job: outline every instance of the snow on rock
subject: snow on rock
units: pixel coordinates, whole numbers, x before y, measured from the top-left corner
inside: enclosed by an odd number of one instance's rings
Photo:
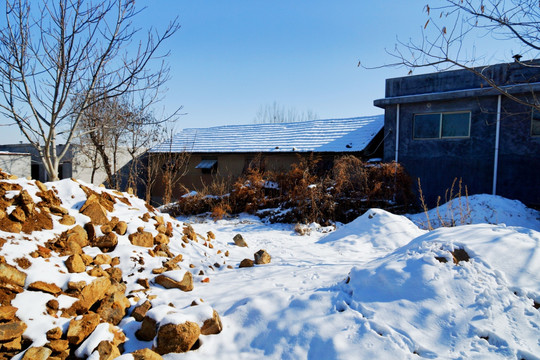
[[[428,211],[427,216],[424,212],[417,214],[406,216],[413,222],[423,228],[428,228],[428,218],[432,228],[437,228],[443,226],[448,226],[452,224],[459,225],[484,223],[493,224],[505,224],[508,226],[521,226],[540,231],[540,212],[533,209],[527,208],[524,204],[517,200],[511,200],[498,196],[483,194],[479,194],[466,197],[456,198],[448,202]]]
[[[21,359],[27,351],[30,355],[43,347],[55,357],[100,358],[100,353],[111,352],[120,355],[121,344],[130,351],[152,347],[152,343],[138,340],[134,334],[142,325],[129,315],[136,304],[147,303],[149,308],[169,308],[170,318],[164,315],[160,322],[164,324],[178,324],[183,318],[196,321],[193,326],[204,328],[193,333],[203,336],[219,333],[222,328],[218,313],[209,305],[202,305],[202,300],[183,290],[167,289],[155,284],[154,279],[161,274],[189,274],[190,288],[205,285],[218,271],[234,271],[232,266],[226,267],[229,246],[217,244],[213,235],[203,236],[194,232],[191,227],[161,213],[134,196],[68,179],[46,184],[31,180],[20,179],[0,171],[0,335],[0,358]],[[144,239],[135,241],[137,235]]]

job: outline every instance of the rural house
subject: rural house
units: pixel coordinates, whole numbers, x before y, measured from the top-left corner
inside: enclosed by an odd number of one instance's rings
[[[413,179],[420,178],[423,192],[429,205],[434,205],[438,196],[445,197],[445,190],[449,188],[455,178],[461,179],[468,188],[469,194],[478,193],[496,194],[512,199],[517,199],[529,205],[540,205],[540,112],[530,107],[501,94],[479,76],[467,70],[458,70],[387,79],[385,98],[373,101],[375,105],[385,110],[384,121],[384,161],[396,161],[402,164]],[[475,69],[494,81],[503,91],[519,99],[531,102],[537,100],[535,96],[540,90],[540,60],[521,63],[505,63]]]
[[[5,151],[0,151],[0,169],[11,174],[15,175],[19,177],[29,177],[31,174],[31,155],[28,153],[15,152]]]
[[[48,175],[44,165],[39,155],[38,150],[28,143],[20,143],[16,144],[4,144],[0,145],[0,151],[15,152],[19,154],[25,154],[24,161],[18,163],[17,167],[21,168],[23,173],[26,174],[25,177],[29,176],[33,179],[43,181],[43,182],[48,181]],[[60,179],[72,177],[72,152],[70,151],[61,163],[58,170]],[[57,145],[57,151],[61,151],[63,149],[63,145]],[[7,168],[3,168],[1,169],[8,170]]]
[[[20,143],[16,144],[0,144],[0,168],[20,177],[27,177],[44,182],[49,181],[49,177],[44,164],[39,154],[38,150],[28,143]],[[81,151],[81,146],[77,144],[72,144],[69,149],[66,155],[62,160],[58,169],[58,175],[60,179],[69,178],[73,177],[90,183],[99,184],[105,183],[107,179],[104,168],[99,162],[97,168],[93,169],[92,163],[88,155]],[[121,177],[126,177],[124,167],[128,167],[129,163],[132,159],[125,148],[119,148],[116,155],[118,171],[115,175]],[[57,145],[57,152],[63,151],[64,145]]]
[[[150,163],[162,163],[165,154],[189,154],[185,168],[185,174],[178,183],[189,189],[199,189],[217,179],[235,179],[243,173],[255,159],[261,159],[258,165],[267,170],[289,170],[291,165],[299,160],[299,156],[307,156],[314,154],[321,158],[323,164],[330,167],[334,158],[346,154],[352,154],[365,159],[382,158],[382,141],[383,115],[342,119],[314,120],[307,122],[234,125],[204,128],[189,128],[183,130],[167,141],[150,150]],[[162,174],[157,177],[156,185],[152,191],[152,198],[155,200],[163,198]],[[176,191],[173,196],[179,196]]]

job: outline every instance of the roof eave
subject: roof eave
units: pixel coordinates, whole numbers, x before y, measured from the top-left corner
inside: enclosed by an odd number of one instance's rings
[[[506,93],[511,94],[520,94],[534,92],[540,92],[540,85],[539,81],[534,83],[502,86],[500,88],[503,92],[492,87],[458,90],[443,92],[398,96],[374,100],[374,106],[384,109],[386,107],[397,104],[401,104],[414,103],[451,100],[464,98],[494,96]]]

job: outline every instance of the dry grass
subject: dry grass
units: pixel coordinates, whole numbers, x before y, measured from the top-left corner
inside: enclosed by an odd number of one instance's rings
[[[418,179],[418,187],[420,200],[426,219],[426,229],[430,230],[434,229],[432,225],[438,222],[437,226],[444,227],[452,227],[459,225],[469,224],[471,221],[471,212],[467,186],[463,184],[462,179],[454,178],[450,188],[446,189],[444,198],[445,206],[443,209],[441,202],[442,200],[441,196],[437,196],[437,203],[435,208],[437,216],[434,220],[429,218],[428,208],[425,202],[421,186],[420,179]],[[456,219],[456,211],[459,213]]]
[[[298,162],[292,165],[290,170],[278,173],[269,172],[251,165],[244,174],[233,182],[218,181],[205,188],[198,195],[180,198],[172,211],[175,215],[210,213],[215,220],[228,215],[244,212],[254,214],[263,212],[270,221],[305,224],[316,222],[323,225],[327,225],[336,221],[349,222],[372,207],[385,208],[397,213],[406,211],[414,201],[410,178],[399,164],[367,164],[353,156],[345,156],[335,160],[333,168],[326,171],[320,167],[320,159],[314,156],[299,158]],[[273,187],[266,186],[270,183],[278,185]],[[264,163],[260,161],[252,163]]]

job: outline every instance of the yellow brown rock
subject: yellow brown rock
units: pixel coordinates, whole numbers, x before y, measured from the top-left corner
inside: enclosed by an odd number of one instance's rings
[[[12,351],[20,351],[22,348],[22,337],[18,337],[10,341],[1,343],[0,345],[0,349],[7,352]]]
[[[87,232],[82,226],[78,225],[77,225],[67,231],[66,234],[68,239],[72,237],[71,236],[76,234],[78,236],[74,236],[73,239],[77,241],[80,245],[82,247],[84,247],[88,245],[88,236]]]
[[[22,224],[16,221],[12,221],[9,217],[4,217],[0,219],[0,230],[2,230],[6,232],[16,233],[20,233],[22,230]]]
[[[74,225],[76,223],[76,219],[73,216],[69,215],[65,214],[67,215],[63,215],[61,219],[59,221],[60,224],[70,226],[70,225]]]
[[[16,313],[18,309],[17,307],[6,305],[8,306],[0,306],[0,321],[10,321],[14,320]]]
[[[136,321],[143,321],[144,317],[146,316],[146,314],[151,307],[151,305],[150,301],[146,300],[144,303],[138,306],[132,311],[131,316],[135,318]]]
[[[151,233],[143,231],[136,231],[138,232],[129,235],[128,237],[132,244],[137,246],[148,247],[152,247],[154,244],[154,239]]]
[[[22,223],[26,221],[26,215],[24,211],[21,207],[17,207],[11,212],[10,216],[12,220]]]
[[[65,262],[65,264],[67,268],[69,273],[81,273],[85,271],[86,271],[86,266],[84,262],[79,254],[74,254],[69,256]]]
[[[6,323],[0,323],[0,341],[9,341],[19,337],[23,334],[27,327],[25,323],[21,321],[13,321]]]
[[[126,314],[126,309],[130,307],[131,304],[124,294],[125,293],[116,292],[102,300],[101,304],[96,311],[101,317],[104,320],[114,325],[118,324]]]
[[[255,264],[261,265],[262,264],[266,264],[270,263],[271,259],[271,257],[266,251],[266,250],[261,249],[254,254]]]
[[[85,286],[81,291],[79,295],[79,300],[72,305],[70,309],[74,311],[78,314],[82,314],[86,312],[91,308],[93,304],[102,299],[111,285],[110,279],[107,277],[100,277],[95,280],[90,284]]]
[[[186,323],[180,324],[167,324],[160,327],[157,333],[155,352],[161,355],[171,353],[180,353],[189,351],[199,338],[200,333],[200,329],[199,325],[193,322],[187,321]]]
[[[60,327],[56,327],[47,331],[46,336],[49,341],[56,340],[57,340],[61,338],[63,333],[61,328]]]
[[[32,347],[27,350],[22,358],[22,360],[47,360],[52,353],[52,350],[46,347]]]
[[[68,349],[69,348],[69,344],[68,340],[67,340],[55,339],[57,340],[53,340],[48,343],[47,346],[49,348],[55,352],[62,352]]]
[[[95,329],[100,322],[100,318],[98,314],[93,313],[89,313],[82,316],[82,318],[78,320],[75,318],[70,321],[67,333],[67,340],[70,342],[68,343],[77,345],[83,342],[85,338],[89,336]]]
[[[94,257],[93,262],[96,265],[101,265],[105,264],[109,265],[111,262],[111,258],[109,255],[105,254],[99,254]]]
[[[60,294],[63,290],[55,284],[51,283],[47,283],[42,281],[37,281],[28,285],[27,289],[30,290],[35,291],[39,291],[51,294],[56,295]]]
[[[179,267],[177,264],[182,261],[183,257],[181,254],[180,254],[169,260],[164,263],[163,266],[164,267],[168,270],[175,270],[179,268]]]
[[[158,233],[154,238],[154,242],[157,244],[168,244],[170,240],[168,236],[163,233]]]
[[[109,223],[102,225],[100,228],[100,229],[103,234],[107,234],[111,232],[112,232],[112,227],[110,223]]]
[[[81,213],[89,217],[94,225],[101,225],[105,224],[109,221],[107,217],[107,211],[100,203],[96,195],[93,194],[88,197],[86,202],[80,210]]]
[[[134,360],[162,360],[164,359],[160,355],[153,351],[147,348],[143,348],[135,351],[130,355],[132,355]]]
[[[0,263],[0,281],[2,281],[20,286],[25,286],[26,276],[27,276],[24,272],[20,271],[16,268],[6,263]]]
[[[222,324],[219,315],[216,310],[213,310],[213,315],[211,319],[209,319],[205,320],[202,327],[201,328],[201,334],[204,335],[219,334],[222,330]]]
[[[99,248],[103,251],[109,251],[114,250],[114,249],[118,243],[118,239],[116,234],[112,232],[111,232],[95,239],[93,243],[93,245]]]
[[[113,230],[119,235],[125,235],[125,234],[127,231],[127,223],[123,221],[119,221],[115,226]]]
[[[111,360],[115,359],[120,356],[121,356],[121,354],[117,346],[116,346],[109,341],[101,341],[95,350],[99,355],[99,360]]]
[[[50,212],[54,214],[66,215],[69,213],[68,210],[63,207],[59,205],[51,204],[49,207]]]
[[[180,281],[175,280],[163,274],[159,275],[154,279],[155,283],[156,283],[168,289],[171,288],[176,288],[186,292],[193,290],[193,276],[188,270],[184,275],[182,280]]]

